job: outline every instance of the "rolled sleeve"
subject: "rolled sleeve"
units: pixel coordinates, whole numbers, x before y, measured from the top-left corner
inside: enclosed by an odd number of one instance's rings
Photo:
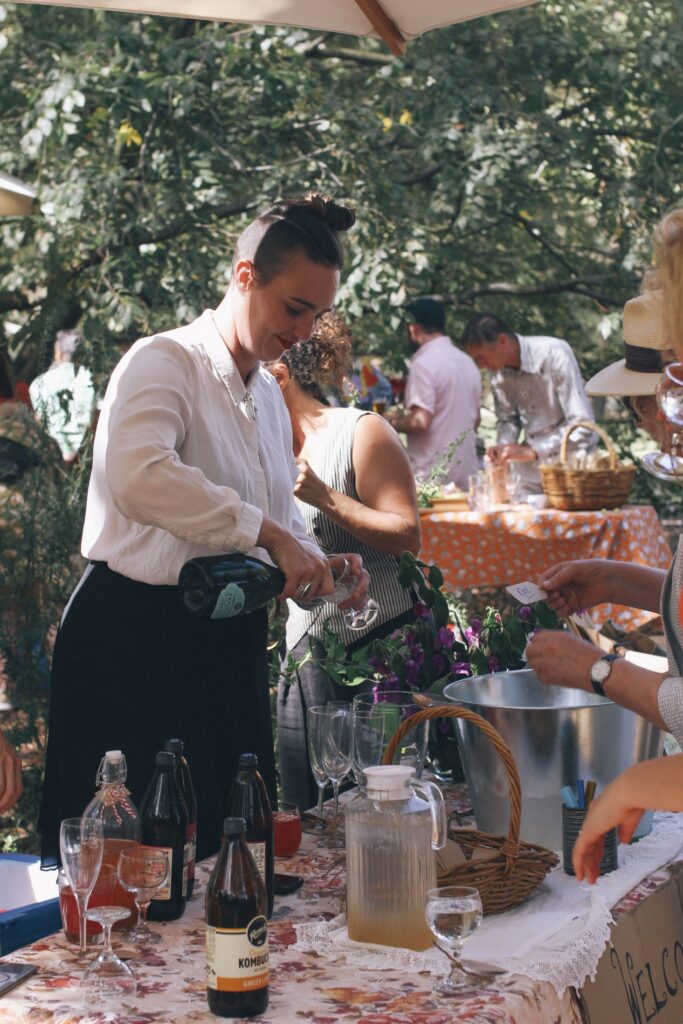
[[[435,382],[432,374],[428,368],[420,365],[418,360],[410,369],[408,383],[406,390],[405,401],[406,409],[416,406],[434,414],[437,400]]]

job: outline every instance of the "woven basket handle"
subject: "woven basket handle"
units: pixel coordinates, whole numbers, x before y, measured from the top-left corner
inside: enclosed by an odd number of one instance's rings
[[[567,450],[570,435],[576,430],[583,428],[591,430],[599,435],[607,450],[610,460],[610,470],[617,470],[619,466],[619,461],[617,453],[611,440],[607,433],[598,425],[589,421],[579,421],[565,428],[561,443],[560,462],[565,465],[567,461]]]
[[[505,875],[512,871],[519,847],[519,833],[521,817],[521,789],[518,771],[511,751],[498,732],[481,716],[463,707],[438,705],[417,711],[406,719],[396,731],[390,741],[383,758],[383,763],[391,765],[399,742],[411,728],[420,723],[444,717],[465,719],[482,731],[492,743],[502,760],[507,773],[510,793],[510,818],[506,841],[501,850],[506,859]]]

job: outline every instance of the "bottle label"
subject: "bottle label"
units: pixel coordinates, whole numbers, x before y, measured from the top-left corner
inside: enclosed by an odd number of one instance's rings
[[[161,901],[171,899],[172,878],[173,858],[173,849],[169,847],[158,847],[158,849],[166,855],[168,867],[168,872],[167,879],[163,887],[154,890],[154,900]]]
[[[248,842],[247,844],[256,864],[262,881],[266,884],[266,844],[263,840],[262,842]]]
[[[188,876],[188,880],[193,880],[195,877],[196,851],[197,843],[197,828],[196,823],[191,823],[188,829],[187,845],[188,849],[188,865],[187,870]]]
[[[207,985],[210,989],[228,992],[245,992],[267,987],[269,976],[268,964],[269,960],[267,921],[264,916],[257,916],[251,920],[245,929],[225,929],[206,925]]]
[[[245,603],[245,595],[242,589],[236,583],[229,583],[222,590],[219,595],[215,606],[211,615],[212,619],[231,617],[239,615]]]

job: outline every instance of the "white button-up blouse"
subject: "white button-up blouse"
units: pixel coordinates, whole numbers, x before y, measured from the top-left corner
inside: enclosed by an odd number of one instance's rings
[[[271,517],[313,551],[320,550],[308,536],[292,495],[296,475],[290,420],[277,383],[272,376],[258,366],[244,384],[209,310],[189,325],[138,341],[118,364],[110,379],[97,427],[81,550],[88,559],[107,562],[111,569],[130,578],[153,584],[176,584],[182,563],[195,556],[237,551],[249,552],[270,562],[267,552],[255,546],[263,517]]]

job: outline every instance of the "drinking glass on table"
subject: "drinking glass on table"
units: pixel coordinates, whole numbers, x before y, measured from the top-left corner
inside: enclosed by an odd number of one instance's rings
[[[364,768],[381,764],[384,745],[385,727],[386,716],[376,707],[354,707],[352,711],[352,721],[353,743],[352,766],[353,773],[356,783],[361,790],[365,790],[365,777],[363,773]]]
[[[317,738],[317,747],[319,754],[319,762],[332,784],[334,796],[333,837],[333,845],[337,846],[338,806],[339,785],[350,769],[352,761],[352,722],[350,710],[331,707],[309,709],[310,722],[308,734],[314,733]]]
[[[319,719],[313,716],[311,712],[319,710],[319,706],[307,709],[307,746],[312,773],[318,789],[317,814],[316,831],[324,830],[325,826],[324,815],[324,793],[328,780],[327,774],[322,766],[321,747],[321,732],[319,726]]]
[[[129,1008],[137,992],[137,983],[132,971],[114,952],[111,942],[111,931],[113,924],[130,916],[132,911],[128,908],[117,906],[101,906],[87,910],[87,919],[101,925],[104,930],[104,947],[94,962],[87,968],[80,982],[80,989],[86,1008],[106,1013],[117,1013]]]
[[[79,944],[79,918],[76,900],[63,868],[60,868],[57,876],[60,912],[65,939],[72,944]],[[112,905],[115,897],[116,875],[116,869],[112,866],[103,863],[88,902],[89,909],[99,906]],[[102,929],[93,921],[87,919],[86,928],[86,945],[92,945],[95,941],[100,942]]]
[[[79,939],[79,960],[86,961],[86,922],[85,915],[89,899],[98,877],[102,861],[104,844],[102,822],[92,818],[70,818],[62,821],[60,828],[60,852],[63,869],[75,899],[78,913]]]
[[[138,923],[129,936],[129,941],[136,944],[142,944],[159,941],[160,935],[149,928],[146,918],[149,905],[152,899],[160,896],[160,892],[169,882],[169,861],[165,850],[147,846],[137,846],[124,850],[120,853],[117,870],[119,881],[125,890],[133,893],[138,914]]]
[[[293,857],[299,850],[302,839],[302,830],[300,810],[296,804],[279,800],[272,803],[274,842],[274,852],[276,858],[286,858]]]
[[[641,464],[652,475],[659,479],[680,481],[683,476],[683,363],[675,362],[665,366],[656,390],[656,398],[657,404],[667,421],[676,429],[671,438],[671,452],[659,451],[646,453],[641,459]],[[633,406],[629,403],[627,407],[633,414]]]
[[[472,887],[447,886],[430,889],[427,894],[425,912],[426,920],[438,948],[444,952],[451,962],[451,972],[448,976],[439,980],[434,990],[443,996],[456,996],[468,994],[473,987],[480,987],[477,983],[481,981],[477,975],[463,970],[460,958],[464,942],[479,926],[483,917],[483,910],[478,890]]]

